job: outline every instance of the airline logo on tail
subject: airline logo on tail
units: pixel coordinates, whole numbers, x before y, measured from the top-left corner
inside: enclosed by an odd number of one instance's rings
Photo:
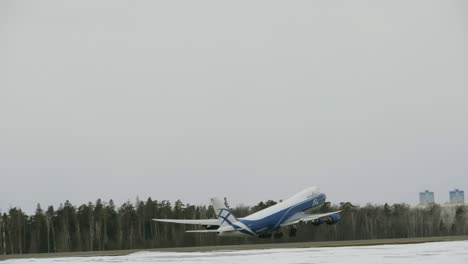
[[[214,209],[216,213],[219,223],[220,227],[218,230],[220,234],[239,231],[246,234],[250,234],[256,236],[254,232],[244,224],[237,219],[232,213],[224,204],[220,199],[215,197],[216,198],[211,198],[211,202]]]

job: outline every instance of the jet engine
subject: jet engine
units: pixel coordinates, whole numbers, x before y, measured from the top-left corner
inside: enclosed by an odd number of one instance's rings
[[[319,218],[320,219],[316,219],[312,221],[312,224],[316,226],[317,226],[324,223],[324,220],[323,220]]]
[[[330,215],[325,219],[325,223],[330,224],[328,225],[336,224],[341,219],[341,215],[337,213],[337,214]]]

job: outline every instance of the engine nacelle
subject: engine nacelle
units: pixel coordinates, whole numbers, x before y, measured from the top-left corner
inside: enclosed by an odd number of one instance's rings
[[[329,215],[325,221],[326,223],[330,225],[335,224],[341,219],[341,216],[338,212],[337,214]]]
[[[324,223],[324,220],[320,219],[316,219],[312,221],[312,224],[316,226],[317,226]]]

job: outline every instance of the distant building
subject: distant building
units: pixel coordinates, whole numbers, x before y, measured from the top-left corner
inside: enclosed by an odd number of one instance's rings
[[[451,190],[449,194],[450,198],[450,204],[464,204],[464,191],[462,190],[456,189],[452,191]]]
[[[419,196],[420,200],[420,205],[429,205],[434,204],[434,192],[431,192],[427,190],[424,192],[420,192]]]

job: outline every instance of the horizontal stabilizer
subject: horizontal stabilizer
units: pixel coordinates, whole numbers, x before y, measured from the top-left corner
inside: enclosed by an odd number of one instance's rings
[[[186,233],[215,233],[219,231],[216,230],[190,230],[186,231]]]
[[[217,226],[220,224],[219,223],[218,219],[153,219],[153,221],[164,222],[172,223],[185,224],[193,224],[202,225],[213,226]]]

